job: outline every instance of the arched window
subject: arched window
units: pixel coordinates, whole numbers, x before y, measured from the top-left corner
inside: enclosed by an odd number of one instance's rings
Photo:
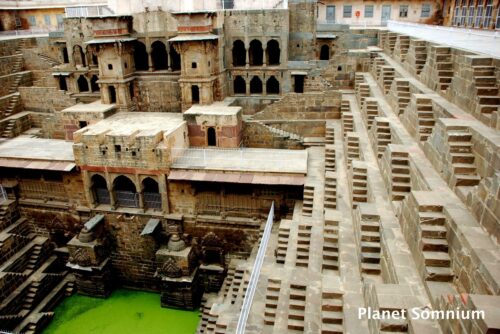
[[[73,57],[75,65],[87,66],[86,65],[86,60],[85,55],[81,46],[77,45],[75,45],[73,49]]]
[[[267,58],[267,64],[270,65],[279,65],[280,63],[280,50],[278,41],[274,40],[270,40],[267,44],[266,52]]]
[[[266,85],[266,93],[269,94],[280,94],[280,85],[278,80],[273,76],[272,76],[267,80]]]
[[[132,82],[130,82],[129,87],[129,91],[130,97],[132,100],[135,96],[134,83]]]
[[[100,204],[110,204],[110,196],[106,181],[101,175],[92,175],[91,182],[91,188],[95,203]]]
[[[59,76],[59,88],[62,90],[67,91],[67,87],[66,78],[63,76]]]
[[[89,91],[89,87],[87,79],[82,75],[80,75],[77,81],[79,92],[87,92]]]
[[[198,104],[200,101],[199,91],[199,87],[196,85],[192,85],[191,88],[191,96],[192,104]]]
[[[254,76],[250,82],[250,93],[253,94],[262,94],[263,91],[262,87],[262,83],[261,79],[257,76]]]
[[[109,95],[109,99],[110,103],[116,103],[116,91],[114,86],[110,86],[108,87]]]
[[[179,53],[173,48],[175,47],[170,47],[170,66],[172,70],[173,71],[177,71],[181,70],[181,59]]]
[[[209,127],[207,130],[207,145],[210,146],[217,146],[216,133],[215,129],[213,127]]]
[[[144,203],[146,208],[151,209],[161,209],[161,196],[159,192],[159,187],[157,182],[151,177],[146,177],[142,182],[144,197]]]
[[[249,61],[250,65],[255,66],[259,66],[263,64],[263,52],[262,43],[258,40],[252,40],[250,44],[249,53]]]
[[[160,41],[157,41],[152,44],[151,58],[152,57],[153,66],[155,70],[163,70],[167,69],[167,53],[166,49],[165,44]]]
[[[62,52],[63,59],[63,63],[69,63],[69,59],[67,47],[63,47]]]
[[[136,71],[146,71],[149,69],[148,56],[146,49],[146,47],[143,43],[139,42],[136,42],[134,48],[134,59],[135,67]]]
[[[237,40],[233,42],[232,54],[233,60],[233,66],[245,66],[246,62],[246,51],[244,43],[240,40]]]
[[[246,94],[246,83],[242,76],[236,76],[234,80],[233,86],[234,90],[234,94]]]
[[[100,90],[100,88],[98,84],[97,85],[98,77],[95,75],[93,75],[91,79],[91,91],[94,92],[99,92]]]
[[[320,52],[320,60],[329,60],[330,58],[330,47],[326,44],[322,46]]]
[[[139,207],[138,195],[134,184],[128,177],[121,175],[116,178],[113,183],[113,189],[115,196],[115,200],[117,205],[123,207]]]

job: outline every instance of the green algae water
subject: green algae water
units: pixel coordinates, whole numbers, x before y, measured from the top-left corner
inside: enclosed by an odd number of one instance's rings
[[[113,292],[111,296],[105,299],[82,296],[77,294],[65,299],[55,310],[55,316],[42,334],[176,334],[194,334],[200,318],[198,311],[186,311],[164,308],[160,307],[160,294],[120,289]]]

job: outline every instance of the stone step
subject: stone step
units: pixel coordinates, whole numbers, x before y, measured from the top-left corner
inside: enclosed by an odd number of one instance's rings
[[[497,87],[486,86],[484,87],[476,87],[476,94],[479,96],[497,96],[499,91],[499,88]]]
[[[364,252],[380,252],[380,243],[378,242],[363,241],[362,243],[361,241],[361,251]]]
[[[483,114],[490,114],[495,111],[498,111],[499,107],[498,105],[480,105],[480,112]]]
[[[339,324],[330,324],[326,323],[321,325],[321,334],[343,334],[344,332],[343,326]]]
[[[380,242],[380,233],[378,232],[374,232],[366,231],[362,233],[361,237],[361,241],[372,242]]]
[[[375,275],[379,275],[381,271],[379,263],[363,263],[365,262],[361,263],[361,269],[363,273]]]
[[[455,186],[473,186],[478,185],[481,180],[480,176],[476,174],[454,174],[453,177],[455,181],[455,183],[454,181]]]
[[[449,155],[450,155],[452,164],[454,163],[458,163],[473,164],[475,160],[475,158],[474,154],[470,153],[463,152],[459,152],[455,153],[456,152],[450,152]]]
[[[422,250],[425,251],[433,251],[444,252],[448,252],[448,243],[446,239],[421,238],[422,246]]]
[[[426,266],[439,267],[449,267],[451,263],[451,260],[448,254],[449,253],[430,251],[424,251],[422,252],[424,259],[424,261]]]
[[[380,227],[380,226],[379,222],[373,221],[362,221],[361,224],[361,231],[371,231],[378,232]]]
[[[446,239],[447,231],[446,227],[445,226],[435,225],[421,225],[421,234],[423,238],[444,239]]]
[[[500,97],[496,96],[478,96],[478,103],[482,105],[500,105]]]
[[[480,86],[495,85],[497,84],[497,80],[496,76],[477,76],[474,78],[476,86]]]
[[[476,168],[474,164],[456,163],[452,163],[454,174],[473,174],[476,172]]]
[[[453,281],[454,275],[452,269],[448,267],[442,267],[426,266],[426,275],[425,279],[428,281],[449,282]]]

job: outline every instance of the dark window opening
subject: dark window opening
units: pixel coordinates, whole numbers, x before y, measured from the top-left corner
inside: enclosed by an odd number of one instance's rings
[[[167,65],[168,63],[167,58],[168,58],[165,44],[160,41],[157,41],[152,44],[152,48],[151,55],[154,69],[157,70],[163,70],[167,69]]]
[[[113,65],[112,64],[108,64],[108,69],[111,70],[113,69]]]
[[[246,83],[244,79],[240,76],[236,76],[234,80],[234,94],[246,94]]]
[[[278,80],[273,76],[272,76],[267,80],[266,85],[266,93],[269,94],[279,94],[280,92],[280,85]]]
[[[63,59],[63,63],[69,63],[69,57],[67,47],[63,47],[62,52]]]
[[[177,71],[181,70],[181,59],[179,54],[172,46],[170,49],[170,66],[172,70],[173,71]]]
[[[263,52],[262,43],[258,40],[254,40],[250,42],[249,55],[249,62],[251,66],[259,66],[263,64]]]
[[[321,47],[320,54],[320,60],[329,60],[330,58],[330,47],[328,45],[324,45]]]
[[[192,64],[191,64],[193,69],[196,69],[197,67],[197,63],[196,62],[192,62]]]
[[[114,145],[115,151],[117,152],[121,152],[121,145]]]
[[[66,91],[68,90],[66,80],[67,79],[63,76],[59,76],[59,85],[60,89]]]
[[[200,101],[199,91],[199,87],[196,85],[192,85],[191,88],[192,104],[198,104]]]
[[[130,97],[133,98],[135,96],[134,85],[132,81],[129,85],[129,89]]]
[[[216,132],[214,128],[213,127],[209,127],[207,130],[207,142],[208,146],[216,146]]]
[[[146,49],[146,47],[143,43],[139,42],[136,42],[134,49],[134,57],[135,69],[138,71],[146,71],[149,69],[148,56]]]
[[[79,128],[81,129],[87,126],[88,125],[87,121],[79,121]]]
[[[253,94],[262,94],[263,89],[262,88],[262,82],[259,77],[255,76],[254,76],[251,81],[250,84],[250,93]]]
[[[96,92],[100,91],[100,88],[97,82],[98,81],[98,77],[95,75],[93,75],[91,79],[91,90],[92,92]]]
[[[79,92],[87,92],[89,91],[89,87],[87,79],[82,75],[80,75],[77,81]]]
[[[301,75],[297,75],[295,76],[294,77],[294,92],[297,93],[303,93],[304,91],[304,82],[305,76]]]
[[[92,61],[93,65],[96,65],[97,67],[98,63],[98,58],[96,54],[92,54]]]
[[[115,195],[116,204],[121,207],[138,207],[139,203],[138,196],[135,185],[128,177],[122,175],[117,177],[113,183],[113,188]]]
[[[108,89],[109,93],[109,97],[110,103],[116,103],[116,91],[114,86],[109,86]]]
[[[236,40],[233,44],[232,52],[233,62],[233,66],[245,66],[246,64],[246,52],[244,43],[240,40]]]
[[[340,71],[342,71],[342,66],[338,66],[337,70]]]
[[[147,176],[142,182],[143,189],[144,195],[144,203],[146,208],[151,209],[161,209],[161,196],[159,192],[159,188],[158,183],[153,179]]]
[[[101,176],[99,175],[95,175],[91,178],[92,184],[91,188],[94,198],[95,202],[98,204],[110,204],[110,196],[105,179]]]
[[[279,65],[280,63],[280,50],[278,41],[274,40],[270,40],[267,44],[267,50],[266,48],[267,58],[267,64],[270,65]]]

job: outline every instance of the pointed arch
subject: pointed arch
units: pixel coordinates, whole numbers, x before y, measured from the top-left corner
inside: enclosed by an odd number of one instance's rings
[[[266,93],[271,95],[274,94],[279,95],[280,93],[280,85],[279,81],[274,77],[276,76],[272,76],[267,80],[266,85]]]
[[[270,65],[279,65],[280,63],[280,51],[279,42],[273,39],[273,40],[268,41],[266,50],[267,64]]]
[[[233,62],[233,66],[237,67],[238,66],[245,66],[246,62],[246,51],[245,47],[244,42],[240,40],[237,40],[233,42],[232,54]]]
[[[151,46],[151,56],[153,64],[154,69],[157,70],[166,70],[168,66],[168,62],[167,58],[168,58],[165,44],[163,42],[159,41],[155,41]]]
[[[135,43],[134,48],[134,62],[136,71],[147,71],[149,68],[149,64],[148,55],[146,50],[146,46],[141,42],[139,42],[139,41]]]
[[[255,76],[251,79],[250,84],[250,94],[262,94],[263,90],[262,86],[262,82],[260,78],[257,76]]]
[[[89,85],[87,80],[85,76],[82,75],[81,74],[77,80],[77,83],[79,91],[80,92],[88,92],[89,90]]]

